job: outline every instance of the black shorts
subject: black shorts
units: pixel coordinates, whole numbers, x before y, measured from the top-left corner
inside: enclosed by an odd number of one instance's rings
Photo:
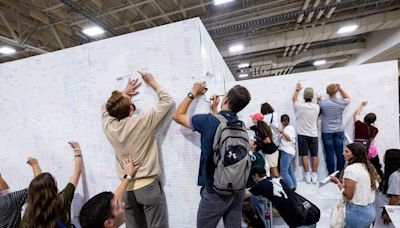
[[[308,156],[308,151],[310,151],[310,155],[314,157],[318,156],[318,137],[313,137],[301,135],[298,135],[298,142],[299,156]]]

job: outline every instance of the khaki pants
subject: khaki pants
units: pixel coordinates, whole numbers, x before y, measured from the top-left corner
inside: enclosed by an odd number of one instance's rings
[[[157,178],[150,184],[134,191],[127,191],[124,195],[123,199],[125,203],[125,222],[127,228],[164,228],[168,227],[167,220],[166,205],[166,201],[164,192],[160,182]]]

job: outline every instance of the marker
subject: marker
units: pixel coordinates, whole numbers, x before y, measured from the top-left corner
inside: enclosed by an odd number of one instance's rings
[[[129,74],[119,77],[116,78],[117,81],[123,80],[125,77],[129,77],[132,76],[132,73],[129,73]]]

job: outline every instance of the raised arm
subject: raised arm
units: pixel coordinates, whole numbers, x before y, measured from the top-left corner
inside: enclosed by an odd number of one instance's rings
[[[296,85],[296,89],[292,97],[292,101],[294,105],[297,101],[300,90],[301,92],[302,87],[301,83],[298,82]]]
[[[220,101],[220,100],[219,96],[215,95],[212,98],[212,107],[211,105],[212,113],[214,114],[218,114],[218,105]]]
[[[28,157],[28,161],[27,162],[32,168],[32,169],[34,176],[35,177],[42,173],[41,169],[38,162],[36,158],[30,157]]]
[[[159,100],[157,104],[149,111],[145,113],[146,114],[141,116],[146,119],[143,121],[145,121],[149,123],[149,129],[155,132],[161,124],[165,117],[168,113],[172,107],[174,103],[173,99],[160,85],[154,78],[151,73],[145,72],[139,72],[139,73],[144,81],[156,92],[159,98]]]
[[[197,96],[205,93],[206,91],[206,84],[207,83],[204,81],[194,83],[192,88],[191,93],[194,96],[191,98],[188,96],[185,97],[176,110],[173,115],[173,120],[179,124],[187,128],[190,128],[190,123],[189,116],[187,113],[188,108],[190,105],[193,99]]]
[[[121,161],[122,163],[123,168],[127,176],[123,179],[118,187],[115,191],[115,197],[120,200],[122,200],[122,198],[125,192],[129,182],[136,174],[137,171],[139,167],[139,165],[134,165],[130,157],[126,157],[128,158],[125,158]]]
[[[367,101],[363,101],[357,109],[354,114],[353,119],[354,117],[354,122],[361,120],[360,116],[360,112],[361,113],[363,109],[368,103]]]
[[[351,100],[351,98],[349,94],[342,88],[340,84],[337,84],[338,90],[343,98],[344,99],[348,101],[349,103]]]
[[[0,175],[0,191],[6,190],[10,188],[9,187],[5,180],[2,178],[1,173]]]
[[[75,186],[76,187],[79,181],[80,176],[81,174],[83,162],[81,149],[79,143],[75,141],[70,141],[69,143],[73,150],[74,154],[74,162],[75,164],[72,176],[70,178],[69,182]]]

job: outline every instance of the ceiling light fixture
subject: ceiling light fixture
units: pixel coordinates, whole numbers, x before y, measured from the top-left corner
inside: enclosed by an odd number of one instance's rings
[[[17,51],[13,48],[5,46],[1,46],[3,47],[0,47],[0,53],[6,55],[12,54],[16,52]]]
[[[326,63],[326,60],[317,60],[315,61],[314,61],[313,65],[316,66],[322,65]]]
[[[243,78],[248,77],[248,74],[241,74],[240,73],[239,78]]]
[[[349,33],[355,31],[358,27],[358,25],[346,25],[348,26],[344,26],[340,28],[337,32],[338,34]]]
[[[104,33],[105,31],[101,28],[97,26],[92,27],[88,28],[87,28],[81,31],[85,34],[89,36],[96,36]]]
[[[214,0],[214,5],[219,5],[229,2],[234,1],[232,0]]]
[[[234,52],[238,52],[243,50],[244,48],[244,46],[240,44],[236,45],[234,45],[230,47],[229,46],[229,51],[233,53]]]
[[[250,66],[249,63],[241,63],[243,64],[239,64],[238,67],[239,68],[246,68]]]

